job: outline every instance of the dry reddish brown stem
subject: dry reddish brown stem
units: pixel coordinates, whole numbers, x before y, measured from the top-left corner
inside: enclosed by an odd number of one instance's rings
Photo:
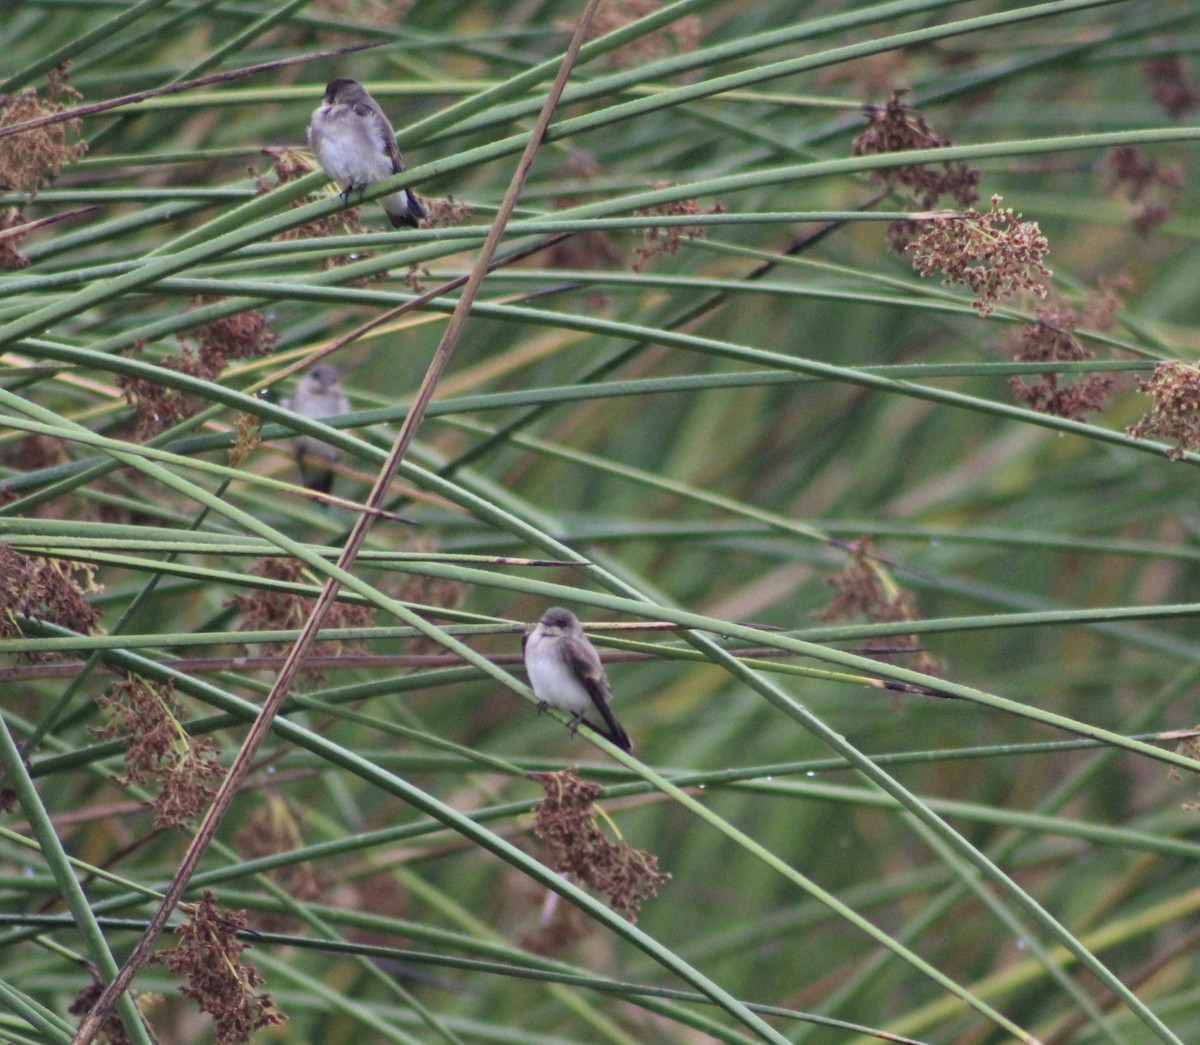
[[[308,63],[320,58],[335,57],[382,46],[381,42],[354,45],[276,60],[247,67],[211,74],[191,80],[168,84],[101,102],[50,113],[12,125],[0,125],[0,138],[25,133],[36,128],[73,120],[133,104],[153,97],[184,92],[217,83],[225,82],[287,66]]]
[[[164,964],[186,980],[181,992],[194,999],[214,1020],[218,1045],[238,1045],[249,1041],[254,1032],[264,1027],[285,1022],[286,1018],[275,1006],[269,993],[255,993],[253,988],[264,982],[254,965],[241,960],[240,955],[248,947],[237,939],[237,933],[247,928],[245,912],[221,912],[210,890],[205,890],[201,901],[195,905],[189,920],[176,930],[181,941],[174,947],[163,951],[151,958],[151,962]]]
[[[89,965],[89,969],[92,979],[91,983],[77,992],[67,1011],[73,1015],[81,1015],[89,1011],[103,990],[104,984],[95,968]],[[133,1045],[121,1021],[114,1016],[107,1020],[101,1031],[107,1045]]]
[[[633,922],[644,901],[656,894],[659,884],[671,876],[658,872],[656,856],[632,848],[624,842],[611,843],[596,824],[593,800],[601,789],[599,785],[583,781],[573,769],[557,772],[532,772],[528,775],[541,784],[547,796],[534,807],[536,835],[547,844],[547,864],[557,871],[570,873],[585,885],[608,896],[610,906]]]
[[[113,685],[106,694],[97,698],[97,704],[109,714],[109,723],[93,732],[102,739],[125,739],[124,775],[114,779],[121,786],[153,783],[159,789],[153,803],[155,813],[154,825],[156,829],[188,826],[216,793],[214,783],[225,775],[211,738],[190,736],[182,729],[173,695],[173,679],[159,685],[133,675]]]
[[[142,936],[114,978],[77,1029],[71,1045],[88,1045],[142,963],[146,961],[153,943],[165,925],[239,789],[288,692],[292,682],[336,598],[341,583],[330,578],[291,651],[216,796],[179,863],[179,867]],[[367,501],[369,506],[376,509],[382,502],[443,375],[498,248],[573,67],[599,0],[587,0],[578,28],[570,42],[478,258],[467,280],[415,399]],[[360,515],[337,561],[338,569],[350,569],[365,539],[371,518]]]
[[[0,271],[21,269],[28,266],[29,261],[17,252],[17,245],[33,230],[87,215],[99,210],[99,206],[86,206],[49,215],[35,221],[27,221],[22,211],[17,208],[0,208]]]

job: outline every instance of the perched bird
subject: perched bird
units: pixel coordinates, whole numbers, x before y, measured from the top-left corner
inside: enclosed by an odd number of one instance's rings
[[[342,198],[347,204],[352,193],[362,194],[368,185],[405,170],[392,127],[379,105],[359,83],[351,79],[340,78],[330,81],[326,88],[322,105],[314,111],[308,131],[309,143],[326,174],[343,187]],[[427,217],[427,211],[408,187],[379,200],[393,227],[417,227],[421,219]]]
[[[281,406],[310,419],[319,419],[349,413],[350,405],[341,385],[338,373],[332,365],[318,364],[310,369],[298,383],[294,395],[283,400]],[[293,440],[294,454],[304,482],[309,488],[322,493],[330,493],[333,481],[333,473],[330,467],[341,455],[338,449],[310,435],[300,435]]]
[[[631,741],[608,707],[611,690],[596,649],[587,638],[579,621],[573,613],[561,607],[547,609],[534,629],[524,634],[523,645],[525,666],[534,694],[539,699],[539,712],[549,705],[573,713],[572,733],[582,721],[624,751],[632,751]],[[590,713],[597,714],[604,724],[603,728],[585,717]]]

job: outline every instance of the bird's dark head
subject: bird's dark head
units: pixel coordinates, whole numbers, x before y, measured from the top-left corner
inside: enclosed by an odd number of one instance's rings
[[[340,384],[339,374],[335,368],[328,364],[318,364],[308,371],[303,379],[306,383],[319,389],[324,393],[338,388]]]
[[[357,95],[363,93],[363,88],[356,80],[345,78],[337,78],[328,83],[325,90],[324,101],[327,104],[352,101]]]
[[[564,608],[558,607],[552,607],[543,614],[539,623],[546,629],[569,631],[578,627],[578,620],[572,612]]]

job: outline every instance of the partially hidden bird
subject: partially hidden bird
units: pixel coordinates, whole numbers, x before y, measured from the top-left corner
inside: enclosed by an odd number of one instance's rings
[[[300,380],[293,395],[281,401],[283,407],[310,419],[317,420],[350,412],[350,404],[341,384],[337,370],[329,364],[319,364],[309,369]],[[293,452],[303,480],[311,490],[328,494],[332,487],[334,475],[331,467],[340,456],[340,450],[313,436],[305,434],[293,439]]]
[[[571,725],[573,733],[582,722],[624,751],[632,751],[632,743],[610,709],[611,690],[598,653],[586,635],[577,617],[569,610],[559,607],[547,609],[533,629],[526,633],[523,639],[524,662],[533,692],[539,701],[539,712],[551,705],[574,715]]]
[[[399,151],[392,126],[378,104],[365,88],[353,79],[339,78],[328,82],[321,105],[313,112],[308,132],[309,143],[319,163],[330,179],[342,186],[342,200],[348,203],[352,193],[362,194],[369,185],[406,169]],[[393,228],[416,227],[429,213],[408,186],[379,200]]]

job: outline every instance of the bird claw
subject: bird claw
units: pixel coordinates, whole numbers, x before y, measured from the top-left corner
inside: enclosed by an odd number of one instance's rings
[[[569,730],[572,736],[577,735],[579,727],[585,720],[583,712],[579,712],[571,721],[568,725]],[[537,714],[543,714],[550,706],[548,702],[543,700],[537,704]]]
[[[361,184],[350,181],[346,186],[340,195],[343,202],[346,206],[350,204],[350,198],[353,193],[358,193],[360,203],[367,186],[365,182]]]

